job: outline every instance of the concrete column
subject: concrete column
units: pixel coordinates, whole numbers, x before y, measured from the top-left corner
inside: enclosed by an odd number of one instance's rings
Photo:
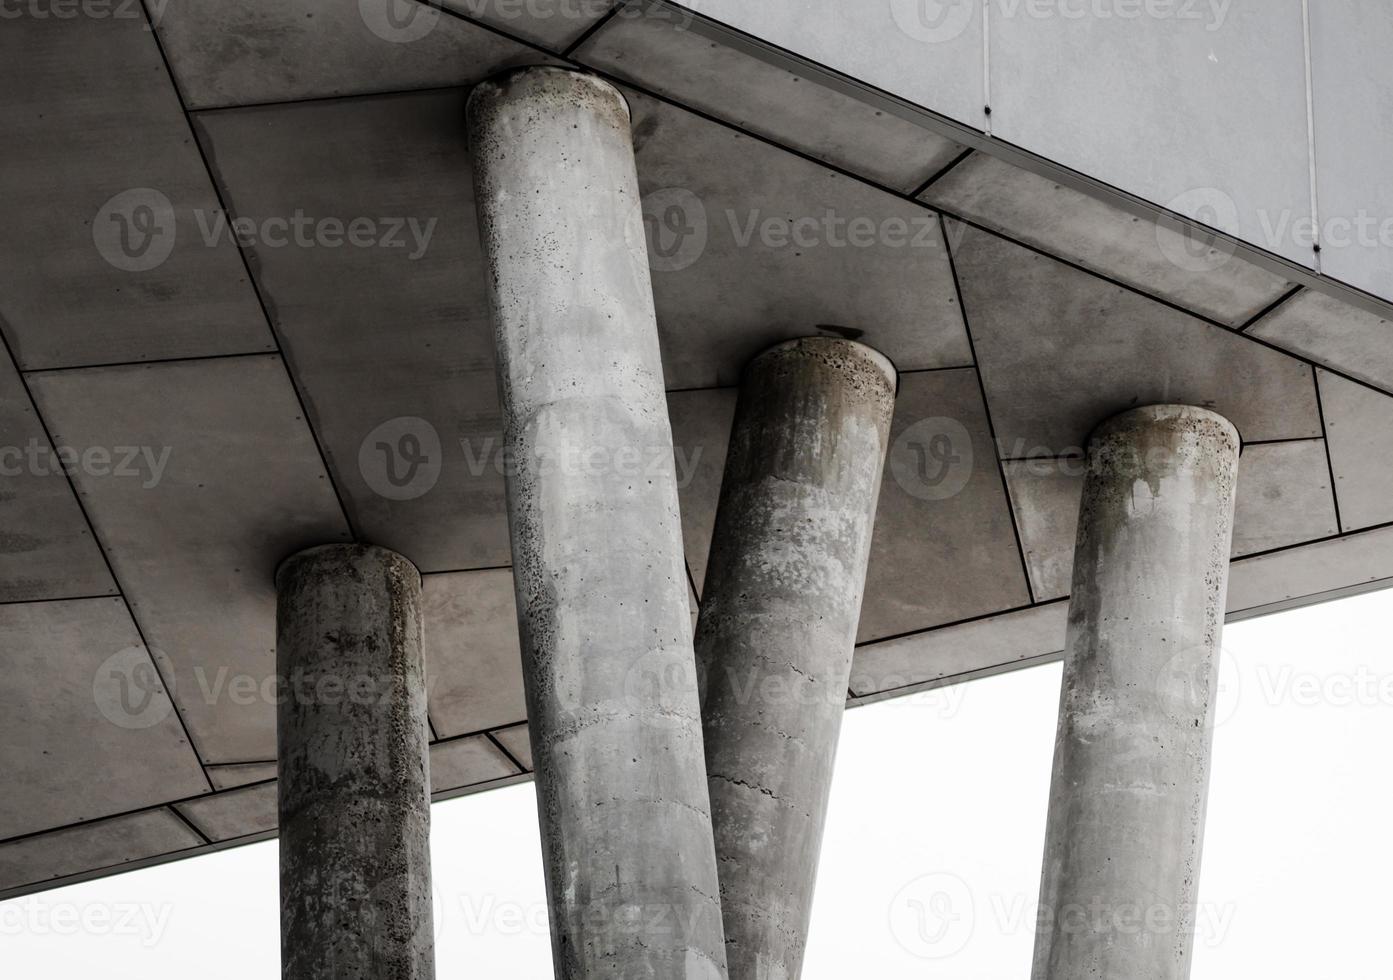
[[[704,683],[703,716],[730,980],[796,980],[801,973],[833,765],[845,705],[873,526],[897,384],[895,369],[885,357],[858,343],[819,337],[784,343],[756,358],[745,372],[729,451],[696,638],[698,661]]]
[[[477,202],[491,293],[508,455],[508,503],[518,609],[557,978],[707,979],[726,976],[676,480],[627,104],[617,90],[594,76],[536,67],[484,82],[471,97],[468,110]]]
[[[1077,543],[1033,975],[1036,980],[1094,980],[1098,978],[1181,980],[1189,975],[1210,759],[1213,707],[1227,584],[1240,440],[1232,424],[1212,412],[1184,406],[1151,406],[1130,411],[1103,424],[1091,437]]]
[[[287,560],[278,571],[277,658],[281,689],[278,710],[278,749],[283,978],[291,980],[427,980],[435,976],[429,856],[428,722],[422,645],[421,578],[411,562],[385,549],[359,545],[331,545],[308,550]]]

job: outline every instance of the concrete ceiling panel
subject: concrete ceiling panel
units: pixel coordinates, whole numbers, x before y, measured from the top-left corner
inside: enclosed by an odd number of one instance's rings
[[[694,590],[699,597],[704,583],[738,393],[736,387],[668,393],[669,416],[672,428],[685,552]]]
[[[120,865],[196,847],[204,843],[185,823],[167,809],[158,809],[65,829],[0,845],[0,899],[7,890],[104,868],[119,870]]]
[[[761,136],[904,193],[915,191],[963,151],[961,146],[918,125],[732,47],[713,43],[694,30],[684,14],[673,8],[650,6],[633,16],[618,16],[589,38],[575,53],[580,61]]]
[[[157,29],[188,108],[197,109],[470,84],[508,67],[548,60],[529,47],[417,0],[244,0],[183,0],[158,4]],[[459,7],[472,0],[458,0]]]
[[[1318,378],[1341,518],[1345,530],[1356,530],[1393,522],[1393,398],[1338,376],[1319,370]]]
[[[93,538],[64,470],[84,462],[55,452],[8,354],[0,349],[0,603],[44,599],[75,598],[114,594],[116,589],[99,548]]]
[[[271,782],[234,790],[177,805],[177,810],[215,843],[276,830],[278,823],[277,785]],[[442,793],[519,774],[519,770],[484,735],[435,744],[430,747],[432,793]]]
[[[425,572],[501,566],[511,562],[505,511],[502,441],[490,319],[464,134],[464,95],[454,91],[201,114],[197,123],[233,207],[260,227],[300,215],[310,222],[304,235],[282,247],[274,237],[253,244],[257,273],[335,477],[362,537],[406,555]],[[365,221],[359,245],[322,235],[328,221],[347,227]]]
[[[1028,605],[1030,597],[975,371],[969,369],[902,374],[874,532],[858,639],[862,643]]]
[[[1007,666],[1051,659],[1064,649],[1068,603],[1051,603],[953,626],[857,647],[850,686],[854,699],[875,700],[877,696],[938,683],[951,683],[1000,671]]]
[[[508,568],[424,576],[425,649],[431,718],[440,737],[447,738],[516,723],[527,716],[524,694],[512,569]]]
[[[206,767],[210,779],[217,790],[226,790],[277,778],[277,764],[273,762],[254,763],[223,765]]]
[[[1073,557],[1083,479],[1081,458],[1073,459],[1008,461],[1003,464],[1033,593],[1041,602],[1069,595],[1071,587]]]
[[[6,791],[0,795],[0,839],[125,812],[210,790],[154,664],[120,598],[0,605],[0,650],[4,651],[5,669],[0,678],[0,763],[6,775]]]
[[[6,17],[0,36],[0,126],[7,149],[0,157],[0,266],[7,271],[0,321],[21,369],[272,350],[275,346],[233,241],[204,236],[220,214],[218,201],[139,4],[114,4],[112,16]]]
[[[274,698],[265,696],[275,671],[273,571],[280,560],[304,547],[348,539],[342,514],[279,357],[257,356],[47,373],[33,377],[35,396],[58,441],[76,447],[129,445],[143,448],[134,464],[143,479],[76,474],[77,485],[147,639],[173,667],[173,693],[205,762],[239,762],[275,758]]]
[[[972,363],[947,254],[934,212],[668,104],[628,91],[633,114],[638,166],[667,381],[670,388],[701,388],[735,384],[749,358],[777,342],[825,330],[862,340],[891,357],[901,370],[961,366]]]
[[[520,774],[518,769],[486,736],[481,735],[446,742],[430,746],[430,773],[433,793],[443,793]]]
[[[1301,543],[1334,536],[1340,533],[1325,444],[1321,439],[1246,446],[1240,461],[1234,523],[1233,558],[1239,558]]]
[[[1303,0],[1244,0],[1221,4],[1165,4],[1152,7],[1096,5],[1091,11],[1062,4],[992,4],[990,34],[992,129],[994,136],[1307,266],[1315,264],[1312,243],[1300,233],[1311,218],[1311,173],[1309,168]]]
[[[1237,558],[1339,534],[1324,442],[1318,439],[1245,446],[1239,469],[1232,555]],[[1005,463],[1007,479],[1036,600],[1043,601],[1067,596],[1071,588],[1073,556],[1085,467],[1081,459],[1061,460],[1018,460]]]
[[[1387,391],[1393,391],[1393,324],[1386,319],[1347,304],[1314,290],[1306,289],[1253,325],[1247,333],[1345,374],[1366,381]]]
[[[177,805],[176,809],[205,835],[217,843],[275,830],[278,825],[277,784],[266,783],[215,795]]]
[[[1244,559],[1231,566],[1228,602],[1229,615],[1277,611],[1297,605],[1306,605],[1356,592],[1393,586],[1393,529],[1383,528]]]
[[[1081,448],[1094,427],[1112,415],[1141,404],[1186,403],[1213,409],[1231,420],[1249,443],[1322,436],[1312,371],[1308,365],[1226,329],[1214,326],[987,232],[949,222],[964,301],[1003,459],[1066,455]]]
[[[979,151],[934,183],[920,198],[927,203],[963,217],[1214,320],[1238,328],[1291,289],[1289,282],[1196,237],[1145,219]]]

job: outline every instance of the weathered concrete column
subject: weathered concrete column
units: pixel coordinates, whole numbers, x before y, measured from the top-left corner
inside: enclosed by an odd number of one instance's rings
[[[754,360],[745,372],[731,440],[696,638],[699,667],[704,681],[703,716],[730,980],[796,980],[801,973],[835,754],[843,716],[877,502],[898,381],[889,360],[859,343],[816,337],[779,345]]]
[[[469,101],[469,122],[478,206],[493,307],[509,466],[508,501],[517,600],[558,980],[613,978],[706,980],[726,974],[675,471],[627,105],[615,88],[585,74],[539,67],[480,84]]]
[[[294,555],[278,569],[277,658],[281,688],[278,709],[278,748],[283,978],[295,980],[429,980],[435,975],[429,853],[428,721],[422,645],[421,578],[411,562],[385,549],[359,545],[328,545]]]
[[[1227,585],[1240,440],[1232,424],[1212,412],[1184,406],[1150,406],[1130,411],[1103,424],[1092,436],[1078,534],[1033,975],[1036,980],[1096,980],[1102,978],[1181,980],[1189,976],[1212,739],[1212,716]]]

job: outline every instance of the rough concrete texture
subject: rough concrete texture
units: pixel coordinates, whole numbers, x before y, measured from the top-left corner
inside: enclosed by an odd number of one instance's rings
[[[1033,975],[1036,980],[1078,980],[1119,977],[1182,980],[1189,974],[1212,737],[1212,718],[1232,533],[1240,438],[1231,423],[1210,411],[1182,406],[1150,406],[1129,411],[1107,422],[1092,434],[1077,543]]]
[[[726,975],[674,463],[627,107],[618,92],[597,78],[553,69],[531,69],[482,84],[471,96],[468,115],[482,237],[485,244],[510,466],[508,501],[516,590],[557,978],[707,978]]]
[[[291,557],[278,571],[279,789],[283,977],[287,980],[430,980],[434,974],[429,848],[429,740],[422,640],[420,575],[409,561],[385,549],[359,545],[329,545]]]
[[[703,691],[704,734],[731,980],[796,980],[801,974],[835,753],[845,704],[878,496],[895,400],[896,374],[889,361],[873,350],[849,341],[817,337],[785,343],[756,358],[745,374],[729,451],[696,641]]]

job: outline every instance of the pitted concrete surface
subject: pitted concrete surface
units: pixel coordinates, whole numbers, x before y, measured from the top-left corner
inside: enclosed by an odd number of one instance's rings
[[[1091,437],[1076,551],[1033,977],[1038,980],[1133,977],[1151,980],[1184,980],[1188,978],[1208,782],[1219,649],[1227,586],[1240,441],[1236,428],[1207,409],[1164,405],[1136,409],[1104,422]]]
[[[745,374],[727,462],[696,642],[703,687],[703,721],[731,980],[797,980],[801,972],[832,773],[848,683],[896,388],[895,369],[882,355],[858,343],[819,337],[785,343],[756,358]]]
[[[431,980],[434,974],[429,848],[429,740],[422,640],[421,578],[411,562],[384,549],[359,545],[329,545],[290,558],[278,571],[279,777],[282,933],[282,974],[285,980]]]
[[[595,78],[551,69],[533,69],[480,85],[469,102],[469,126],[496,334],[506,439],[514,465],[509,477],[509,512],[518,611],[557,975],[560,980],[607,977],[707,979],[726,976],[675,470],[627,108],[619,92]]]

